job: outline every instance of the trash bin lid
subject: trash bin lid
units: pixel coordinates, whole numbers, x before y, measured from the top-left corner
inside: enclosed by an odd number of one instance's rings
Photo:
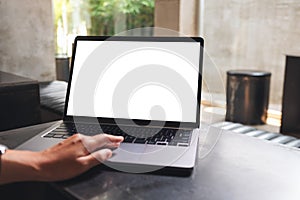
[[[227,75],[232,76],[243,76],[260,77],[271,76],[271,73],[269,72],[264,71],[252,70],[229,70],[228,72],[227,70]]]

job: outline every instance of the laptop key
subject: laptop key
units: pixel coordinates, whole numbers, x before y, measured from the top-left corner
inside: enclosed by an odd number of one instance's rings
[[[156,141],[149,140],[148,142],[147,140],[147,144],[155,145],[156,143]]]
[[[172,140],[172,138],[168,138],[167,137],[166,142],[171,142]]]
[[[54,138],[62,138],[64,136],[62,135],[55,134],[53,137]]]
[[[173,141],[167,143],[169,144],[167,145],[172,146],[177,146],[178,143]]]
[[[160,145],[167,145],[167,143],[165,142],[158,142],[155,144]]]
[[[53,134],[48,134],[42,137],[51,138],[53,137]]]
[[[60,135],[64,135],[68,132],[64,131],[55,130],[51,132],[54,134]]]
[[[127,138],[126,136],[123,142],[126,143],[132,143],[134,141],[135,137],[129,136]]]
[[[134,143],[145,144],[146,143],[146,139],[144,138],[136,138],[134,142]]]
[[[190,145],[187,143],[179,143],[178,146],[187,147]]]

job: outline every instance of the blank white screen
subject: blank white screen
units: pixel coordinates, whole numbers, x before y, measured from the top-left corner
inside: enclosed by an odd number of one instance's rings
[[[121,41],[77,41],[77,45],[67,111],[67,115],[76,116],[141,119],[148,120],[190,122],[196,122],[198,81],[200,48],[200,44],[195,42],[143,42]],[[188,89],[186,91],[183,86]]]

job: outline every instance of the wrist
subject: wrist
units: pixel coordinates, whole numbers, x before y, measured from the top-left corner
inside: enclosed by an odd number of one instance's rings
[[[6,183],[24,181],[39,181],[43,180],[39,162],[40,158],[39,152],[23,151],[11,150],[7,150],[7,151],[4,155],[3,154],[1,159],[2,161],[2,166],[1,181],[0,183]]]
[[[1,165],[2,163],[1,158],[4,153],[5,153],[8,148],[4,145],[0,144],[0,178],[1,176]]]

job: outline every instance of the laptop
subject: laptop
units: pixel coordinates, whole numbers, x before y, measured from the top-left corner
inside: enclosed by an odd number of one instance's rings
[[[105,133],[124,136],[124,140],[118,149],[113,150],[113,156],[103,164],[107,166],[122,171],[134,173],[141,173],[164,169],[174,169],[189,173],[195,167],[200,121],[200,110],[199,105],[201,93],[203,50],[204,40],[199,37],[141,37],[119,36],[79,36],[75,39],[63,119],[44,131],[22,144],[16,149],[39,151],[54,145],[78,132],[83,134],[90,135]]]

